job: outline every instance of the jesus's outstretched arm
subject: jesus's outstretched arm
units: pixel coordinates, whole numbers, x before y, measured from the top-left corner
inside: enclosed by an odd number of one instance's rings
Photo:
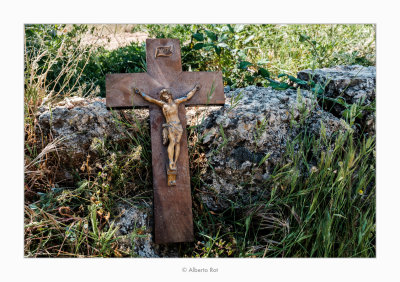
[[[192,98],[195,93],[201,88],[200,84],[196,84],[195,86],[187,95],[177,99],[175,101],[176,104],[181,104],[179,103],[185,102]]]
[[[147,95],[143,92],[142,93],[139,89],[135,88],[133,89],[135,94],[141,95],[145,100],[151,103],[153,103],[161,107],[165,104],[163,101],[157,100]]]

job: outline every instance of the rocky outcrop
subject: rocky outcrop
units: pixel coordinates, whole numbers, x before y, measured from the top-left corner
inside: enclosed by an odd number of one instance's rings
[[[323,96],[335,99],[341,98],[347,105],[340,103],[332,102],[332,100],[325,100],[320,104],[324,103],[325,109],[339,117],[346,117],[346,108],[348,113],[351,105],[356,103],[361,114],[358,118],[359,125],[363,132],[373,135],[375,132],[375,114],[374,107],[370,105],[374,103],[376,94],[376,68],[373,66],[366,67],[358,65],[352,65],[350,66],[341,66],[312,70],[309,69],[298,72],[298,78],[307,81],[312,80],[324,90]]]
[[[93,139],[108,136],[116,142],[124,138],[124,130],[115,121],[112,113],[107,110],[103,100],[98,98],[94,99],[86,99],[79,97],[67,98],[61,102],[51,107],[44,107],[40,108],[38,118],[39,130],[41,130],[44,136],[50,135],[55,139],[63,136],[63,147],[72,154],[68,154],[72,160],[81,158],[82,154],[86,156]]]
[[[319,135],[323,124],[328,138],[340,131],[350,130],[344,121],[322,110],[316,101],[311,92],[304,90],[289,90],[281,91],[260,87],[250,86],[244,89],[239,89],[226,93],[226,103],[224,107],[210,113],[201,126],[202,138],[207,159],[212,168],[207,170],[202,178],[207,184],[202,187],[202,200],[211,210],[219,210],[224,209],[235,203],[239,205],[248,203],[260,196],[263,187],[262,182],[268,179],[270,173],[276,165],[285,163],[284,156],[286,145],[290,141],[303,130],[307,128],[310,134]]]
[[[308,133],[317,136],[323,131],[329,139],[339,132],[352,130],[344,120],[322,109],[311,92],[304,89],[279,91],[268,88],[251,86],[233,91],[226,90],[226,102],[223,107],[187,108],[187,124],[197,131],[197,140],[201,145],[202,154],[205,160],[201,172],[201,177],[204,183],[196,192],[208,208],[215,211],[222,210],[235,204],[240,205],[248,203],[262,196],[264,189],[263,183],[269,179],[271,171],[277,166],[292,161],[285,158],[286,145],[307,128]],[[37,116],[38,126],[42,136],[63,137],[63,150],[57,153],[69,167],[80,166],[89,154],[93,162],[96,157],[96,151],[92,147],[94,140],[107,138],[112,142],[124,144],[130,134],[135,135],[137,130],[131,115],[125,116],[124,112],[112,112],[106,109],[104,98],[88,99],[72,97],[50,107],[44,105]],[[119,228],[119,244],[124,251],[143,257],[176,256],[176,251],[169,247],[164,249],[152,243],[152,206],[143,206],[118,204],[118,211],[113,219]],[[336,71],[330,70],[319,70],[313,79],[320,81],[329,73],[332,79],[326,90],[333,96],[343,92],[350,103],[365,96],[365,101],[372,101],[375,96],[373,70],[367,67],[367,71],[358,70],[359,78],[354,79],[353,74],[357,72],[357,67],[338,67]],[[135,110],[136,116],[143,125],[147,126],[148,118],[148,110]],[[302,80],[309,76],[309,71],[298,73]],[[128,126],[118,121],[123,118],[133,126]],[[347,76],[338,73],[340,69],[348,72]]]
[[[312,70],[309,69],[300,71],[298,74],[298,78],[307,81],[312,80],[324,87],[325,94],[326,96],[335,98],[339,97],[343,97],[347,103],[357,103],[364,99],[364,104],[368,104],[375,100],[376,76],[376,68],[373,66],[366,67],[358,65],[352,65],[348,66],[338,66],[331,68],[327,68]]]
[[[96,140],[107,138],[116,143],[122,143],[128,139],[127,134],[134,134],[136,130],[135,124],[132,120],[132,126],[128,127],[122,123],[117,121],[122,119],[122,113],[116,111],[112,112],[106,109],[105,99],[99,98],[94,98],[70,97],[54,105],[45,105],[39,108],[37,117],[38,125],[36,128],[38,135],[53,139],[62,138],[62,140],[58,155],[62,162],[64,167],[79,167],[88,157],[96,158],[96,151],[91,146]],[[140,119],[144,119],[149,116],[144,110],[138,110],[136,116]],[[66,170],[64,174],[64,179],[60,179],[67,182],[71,180],[71,174]]]

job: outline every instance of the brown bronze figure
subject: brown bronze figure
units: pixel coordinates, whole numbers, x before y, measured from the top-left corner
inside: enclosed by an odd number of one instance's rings
[[[167,171],[168,177],[168,185],[171,186],[176,184],[175,180],[177,172],[176,164],[180,153],[180,145],[183,129],[178,116],[178,105],[183,102],[190,100],[197,91],[200,90],[200,85],[196,84],[194,88],[183,97],[173,100],[172,95],[168,89],[163,89],[159,92],[160,100],[155,99],[147,95],[138,89],[134,87],[134,93],[142,96],[147,101],[157,105],[161,108],[166,121],[163,125],[163,144],[165,145],[169,142],[167,150],[169,162],[168,163]]]

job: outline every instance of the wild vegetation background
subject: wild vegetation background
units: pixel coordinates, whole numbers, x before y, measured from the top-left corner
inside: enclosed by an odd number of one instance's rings
[[[150,136],[146,125],[123,149],[105,141],[99,142],[98,149],[104,163],[110,164],[96,174],[90,174],[84,170],[70,171],[74,176],[74,186],[66,187],[54,180],[59,164],[56,157],[57,144],[51,137],[38,134],[36,115],[40,105],[76,95],[86,97],[105,96],[105,73],[146,72],[144,37],[172,37],[181,39],[183,69],[191,71],[222,71],[225,85],[235,88],[256,85],[280,89],[295,88],[305,83],[295,78],[298,70],[357,64],[368,66],[375,65],[375,25],[330,25],[132,25],[123,27],[92,25],[25,25],[25,32],[25,210],[25,253],[27,257],[50,256],[92,257],[97,256],[138,256],[134,253],[124,253],[119,247],[115,228],[111,222],[117,217],[115,203],[122,200],[134,202],[138,200],[152,201]],[[342,118],[350,125],[359,129],[356,133],[349,132],[338,136],[331,145],[335,149],[326,156],[322,149],[329,141],[311,139],[304,133],[287,145],[287,156],[294,160],[291,164],[276,168],[272,177],[264,183],[268,197],[250,205],[232,208],[217,214],[206,209],[196,195],[198,168],[191,166],[196,243],[179,244],[180,257],[375,257],[375,135],[365,132],[361,122],[364,113],[376,111],[373,104],[367,108],[355,104],[349,105]],[[319,155],[320,162],[313,173],[306,178],[297,174],[297,168],[313,154]],[[189,128],[189,142],[192,161],[202,149],[196,139],[196,132]],[[110,47],[111,38],[123,38],[122,33],[135,34],[138,40]],[[323,85],[308,85],[321,101],[325,101]],[[134,181],[138,190],[127,191],[128,179]],[[131,158],[136,151],[141,157]],[[133,236],[141,236],[138,229]],[[293,146],[300,149],[294,154]],[[344,103],[339,100],[330,103]]]

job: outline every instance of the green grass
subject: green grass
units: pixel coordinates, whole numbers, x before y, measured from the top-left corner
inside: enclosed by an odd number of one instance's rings
[[[248,206],[242,206],[232,201],[232,207],[219,213],[207,210],[196,193],[193,193],[195,204],[195,220],[197,239],[201,243],[196,245],[194,251],[192,246],[188,247],[186,255],[203,257],[216,256],[255,257],[375,257],[375,142],[373,137],[355,140],[352,132],[343,133],[329,141],[324,134],[317,138],[304,132],[298,135],[292,142],[287,145],[286,158],[292,161],[276,169],[267,181],[263,183],[264,192],[260,199]],[[191,183],[196,187],[197,183]]]
[[[60,162],[54,149],[60,141],[41,133],[35,119],[38,107],[45,101],[56,101],[71,95],[92,96],[102,94],[105,72],[120,72],[143,71],[143,46],[133,45],[111,51],[100,48],[75,47],[88,30],[83,26],[77,26],[69,33],[58,36],[53,33],[55,26],[27,26],[28,33],[25,57],[25,104],[25,257],[137,257],[136,252],[121,250],[113,221],[119,216],[116,204],[122,202],[138,206],[152,203],[151,149],[148,122],[137,117],[134,110],[129,110],[117,120],[119,124],[127,126],[129,139],[125,144],[115,144],[107,139],[93,139],[92,148],[98,153],[98,159],[85,159],[79,167],[67,168]],[[375,135],[367,135],[358,124],[360,111],[374,112],[374,104],[365,108],[355,105],[345,105],[349,109],[344,120],[349,126],[356,126],[360,130],[339,133],[333,138],[327,138],[323,126],[319,136],[309,135],[305,120],[291,124],[302,128],[301,133],[287,145],[285,162],[275,168],[268,179],[262,184],[263,191],[255,201],[245,206],[230,200],[231,206],[221,212],[209,211],[199,195],[204,169],[209,169],[202,145],[199,127],[188,127],[188,136],[195,233],[195,242],[178,244],[179,255],[186,257],[376,257],[375,238]],[[180,38],[182,43],[183,65],[186,70],[223,70],[225,84],[238,87],[254,84],[269,86],[269,78],[286,82],[287,76],[277,77],[282,73],[295,76],[300,69],[326,67],[338,64],[352,64],[375,65],[375,30],[373,25],[265,25],[231,26],[232,32],[227,25],[137,25],[136,30],[147,30],[151,36]],[[73,183],[67,185],[57,184],[57,173],[66,169],[73,175]],[[221,37],[226,37],[219,54],[214,46]],[[262,122],[253,138],[262,135],[266,127]],[[196,50],[194,46],[200,42],[214,44]],[[231,101],[234,108],[240,99],[240,94]],[[146,230],[136,230],[131,236],[140,236]],[[127,58],[133,58],[127,67],[124,62]],[[203,33],[203,42],[200,37],[198,33]]]
[[[140,30],[148,32],[151,37],[171,37],[181,39],[183,70],[190,70],[211,71],[218,70],[222,71],[225,84],[240,87],[257,84],[265,86],[269,84],[267,78],[276,78],[280,74],[288,74],[296,77],[297,72],[304,69],[312,69],[344,64],[359,64],[367,66],[375,64],[375,25],[338,24],[324,25],[319,24],[303,25],[296,24],[292,25],[278,25],[264,24],[262,25],[137,25],[134,30]]]

